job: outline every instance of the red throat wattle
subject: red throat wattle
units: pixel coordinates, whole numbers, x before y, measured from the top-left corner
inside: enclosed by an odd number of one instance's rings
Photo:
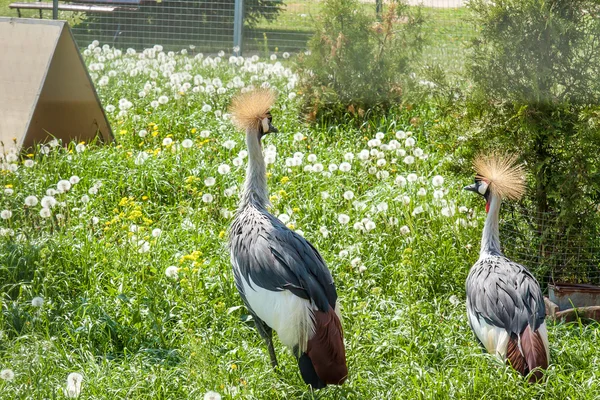
[[[486,213],[489,213],[490,206],[490,202],[488,200],[486,203]]]

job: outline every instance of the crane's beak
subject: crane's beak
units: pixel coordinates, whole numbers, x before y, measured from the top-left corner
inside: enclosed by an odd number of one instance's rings
[[[472,184],[464,187],[463,190],[470,191],[477,193],[478,193],[478,191],[477,187],[475,183]]]
[[[277,133],[279,132],[277,128],[274,127],[271,123],[270,121],[268,126],[269,128],[268,134],[269,133]]]

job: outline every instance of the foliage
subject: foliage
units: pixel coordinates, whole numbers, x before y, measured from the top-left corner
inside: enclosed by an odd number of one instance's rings
[[[380,19],[359,4],[358,0],[329,0],[324,3],[321,13],[316,21],[316,32],[309,44],[310,53],[300,62],[303,73],[303,89],[306,93],[307,108],[313,118],[319,115],[351,113],[361,113],[370,108],[379,108],[386,110],[400,101],[408,83],[411,69],[422,47],[423,42],[421,29],[423,18],[418,8],[412,9],[402,2],[394,2],[388,6]]]
[[[600,96],[600,81],[596,78],[600,73],[600,4],[596,1],[538,0],[502,0],[492,3],[478,0],[470,3],[476,26],[480,27],[479,36],[474,40],[467,68],[473,86],[467,106],[466,125],[471,140],[468,153],[493,148],[509,152],[518,152],[526,163],[532,180],[530,195],[527,200],[525,216],[537,234],[537,254],[542,260],[562,254],[561,260],[551,267],[547,278],[576,280],[599,279],[597,229],[600,218],[596,206],[600,198],[600,162],[596,154],[600,144],[600,132],[597,128]],[[573,246],[583,249],[581,257],[568,256]]]

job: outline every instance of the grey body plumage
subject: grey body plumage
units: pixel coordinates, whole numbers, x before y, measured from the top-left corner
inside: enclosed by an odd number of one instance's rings
[[[326,312],[329,306],[335,308],[337,295],[333,279],[322,258],[315,248],[305,239],[285,226],[280,220],[269,213],[260,205],[248,204],[238,212],[230,229],[230,245],[232,261],[236,266],[234,273],[236,285],[242,297],[246,297],[241,279],[245,279],[247,284],[251,285],[250,281],[264,289],[272,291],[288,290],[298,297],[312,301],[319,310]]]
[[[505,329],[508,333],[518,335],[522,333],[528,324],[535,332],[544,321],[545,315],[545,309],[542,292],[537,281],[526,268],[512,261],[500,254],[495,254],[479,259],[470,270],[466,283],[467,299],[467,308],[476,316],[484,319],[488,324]]]

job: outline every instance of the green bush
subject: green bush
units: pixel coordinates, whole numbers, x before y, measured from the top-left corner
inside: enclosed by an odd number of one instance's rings
[[[597,227],[600,220],[596,206],[600,198],[600,159],[597,154],[600,147],[599,115],[600,77],[600,2],[591,0],[575,1],[565,0],[500,0],[493,3],[476,0],[469,3],[475,17],[475,25],[480,28],[479,36],[474,40],[467,67],[473,86],[469,97],[465,123],[470,144],[465,150],[466,157],[484,149],[496,148],[509,152],[518,152],[527,164],[531,179],[531,189],[522,214],[532,228],[535,240],[527,242],[534,248],[542,266],[548,267],[547,278],[576,281],[598,279],[599,252]]]
[[[307,106],[312,117],[349,111],[360,114],[367,109],[379,107],[385,110],[402,99],[411,69],[421,50],[423,40],[421,30],[423,19],[419,9],[411,9],[402,2],[394,2],[378,17],[372,9],[356,0],[327,0],[320,15],[316,21],[316,32],[309,44],[310,53],[300,60],[303,79],[302,88],[306,95]]]

